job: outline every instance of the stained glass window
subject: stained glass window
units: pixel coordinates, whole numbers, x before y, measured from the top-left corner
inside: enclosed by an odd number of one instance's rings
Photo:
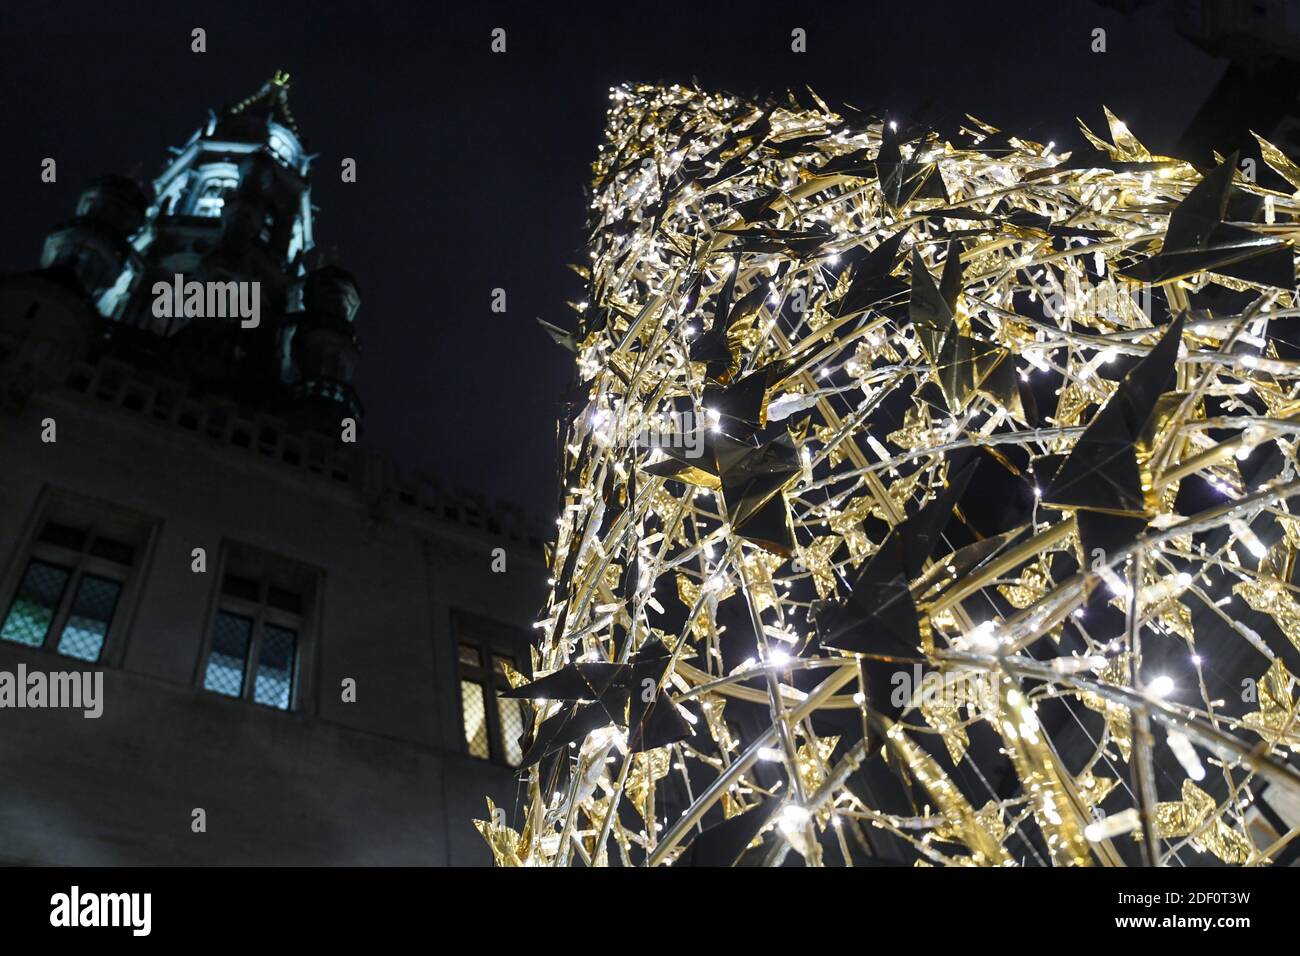
[[[71,573],[69,569],[38,560],[32,560],[28,566],[11,607],[0,629],[0,638],[34,647],[42,646],[58,608]]]
[[[527,728],[530,710],[526,701],[501,698],[501,693],[510,687],[507,671],[516,667],[516,658],[501,649],[516,646],[515,635],[491,623],[458,612],[454,617],[458,639],[457,658],[461,691],[463,730],[466,751],[473,756],[518,767],[523,759],[522,738]]]
[[[522,752],[520,739],[525,729],[525,721],[522,701],[498,697],[499,723],[501,731],[501,740],[503,753],[506,763],[513,767],[518,767],[522,759]]]
[[[293,681],[297,636],[294,631],[271,624],[265,624],[263,629],[254,689],[254,702],[284,710],[289,708]]]
[[[214,627],[212,650],[209,655],[204,682],[204,688],[227,696],[238,697],[242,694],[253,621],[249,618],[224,612],[219,612]]]
[[[104,509],[97,505],[79,505],[59,502],[43,520],[30,547],[29,561],[0,625],[0,639],[53,651],[91,664],[103,660],[109,635],[140,545],[147,538],[147,526],[114,513],[100,514],[96,522],[78,522],[73,513]]]
[[[65,625],[62,630],[57,647],[59,653],[85,661],[94,662],[99,660],[107,633],[123,586],[116,581],[85,573],[81,578]]]
[[[227,696],[245,699],[264,706],[286,711],[293,708],[297,675],[301,618],[296,612],[306,605],[302,594],[268,582],[256,576],[228,572],[223,575],[220,591],[220,609],[214,622],[212,644],[204,676],[204,687]]]
[[[483,759],[488,759],[490,755],[489,736],[484,690],[482,685],[471,681],[461,680],[461,688],[464,730],[466,744],[470,754]]]

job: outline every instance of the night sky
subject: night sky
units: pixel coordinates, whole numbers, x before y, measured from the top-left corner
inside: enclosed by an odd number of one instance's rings
[[[358,276],[363,298],[358,324],[363,353],[357,384],[367,408],[368,437],[407,466],[439,474],[449,483],[522,503],[546,526],[555,514],[554,446],[558,395],[568,381],[570,356],[541,333],[535,317],[572,327],[565,300],[583,297],[568,263],[580,260],[589,165],[599,142],[610,85],[625,81],[689,81],[742,93],[769,93],[808,83],[828,101],[911,113],[930,103],[923,119],[944,128],[965,112],[1044,142],[1076,143],[1075,116],[1104,131],[1101,104],[1109,105],[1153,151],[1170,151],[1226,66],[1183,40],[1155,9],[1125,16],[1086,0],[819,4],[716,3],[566,5],[555,13],[478,3],[452,14],[441,4],[244,2],[95,4],[6,0],[0,14],[0,84],[4,147],[0,151],[0,271],[34,269],[45,232],[73,214],[76,195],[85,182],[107,172],[157,174],[170,146],[180,145],[213,109],[248,96],[278,68],[293,73],[291,105],[315,161],[316,243]],[[339,162],[346,155],[358,161],[358,183],[339,183]],[[40,161],[49,155],[58,161],[58,183],[40,184]],[[490,30],[507,29],[508,53],[490,53]],[[808,30],[808,53],[790,52],[790,30]],[[207,29],[207,53],[190,53],[190,30]],[[1091,53],[1091,30],[1108,31],[1108,53]],[[506,315],[489,310],[497,286],[508,292]]]

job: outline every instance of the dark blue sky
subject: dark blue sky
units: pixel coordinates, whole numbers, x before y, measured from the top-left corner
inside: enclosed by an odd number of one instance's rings
[[[358,321],[364,351],[358,380],[371,438],[408,465],[528,506],[546,525],[553,516],[556,397],[568,379],[568,357],[536,328],[535,316],[571,325],[564,299],[582,297],[567,263],[579,259],[589,165],[599,141],[609,85],[625,80],[691,81],[753,94],[809,83],[828,101],[907,112],[931,101],[926,120],[943,123],[966,113],[1044,141],[1075,142],[1075,116],[1104,129],[1100,105],[1107,104],[1155,150],[1171,150],[1225,65],[1195,49],[1152,9],[1129,18],[1086,0],[787,4],[732,3],[563,5],[556,13],[482,2],[456,14],[437,3],[248,2],[100,4],[7,0],[0,11],[0,210],[0,271],[34,267],[45,231],[70,215],[80,186],[106,172],[157,172],[169,146],[181,144],[213,108],[247,96],[279,67],[293,73],[292,107],[316,160],[317,243],[358,276],[364,297]],[[505,56],[489,53],[489,32],[499,25],[509,32]],[[339,160],[357,158],[358,183],[339,183]],[[39,183],[40,160],[58,159],[58,184]],[[789,52],[793,27],[808,30],[808,53]],[[207,29],[208,53],[190,53],[192,28]],[[490,312],[491,289],[507,289],[507,314]],[[1107,29],[1108,53],[1091,53],[1091,30]]]

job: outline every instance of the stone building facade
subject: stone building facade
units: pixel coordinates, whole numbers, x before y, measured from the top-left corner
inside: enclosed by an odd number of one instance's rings
[[[538,533],[518,511],[444,488],[433,476],[404,474],[389,455],[366,445],[362,404],[351,380],[360,353],[354,323],[361,297],[357,280],[335,264],[314,267],[310,163],[287,103],[288,78],[278,74],[254,95],[211,116],[149,185],[111,175],[84,189],[74,217],[48,234],[39,269],[0,276],[0,673],[102,673],[102,714],[0,702],[0,760],[6,783],[0,803],[0,862],[53,864],[477,864],[491,861],[470,821],[484,813],[484,793],[512,808],[521,717],[513,702],[495,702],[505,660],[527,671],[529,633],[546,578]],[[161,285],[179,277],[224,294],[258,285],[258,322],[213,313],[211,295],[193,308],[160,306]]]

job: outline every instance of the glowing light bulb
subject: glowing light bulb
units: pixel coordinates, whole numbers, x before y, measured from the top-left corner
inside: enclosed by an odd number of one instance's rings
[[[781,827],[791,829],[799,829],[806,825],[812,816],[807,809],[797,804],[788,804],[781,810]]]
[[[1169,730],[1166,739],[1169,747],[1182,766],[1184,770],[1193,781],[1202,781],[1206,775],[1206,771],[1191,743],[1186,736],[1176,731]]]
[[[1086,838],[1091,842],[1096,842],[1133,831],[1140,824],[1140,817],[1136,808],[1129,808],[1119,813],[1110,815],[1087,825],[1084,832]]]
[[[1149,695],[1153,697],[1160,698],[1166,697],[1174,691],[1175,687],[1174,681],[1167,675],[1160,675],[1154,679],[1147,685],[1146,689]]]

